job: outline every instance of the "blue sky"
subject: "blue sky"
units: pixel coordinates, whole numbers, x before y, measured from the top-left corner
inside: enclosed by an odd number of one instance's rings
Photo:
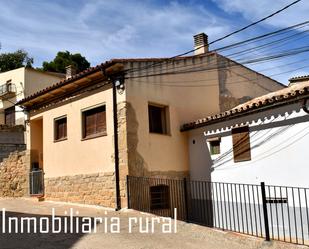
[[[67,50],[73,53],[79,52],[89,60],[92,66],[112,58],[143,57],[169,57],[193,48],[193,35],[200,32],[207,33],[211,41],[267,15],[291,2],[293,0],[278,0],[274,1],[264,0],[214,0],[162,1],[146,0],[142,1],[128,0],[87,0],[30,0],[26,2],[22,0],[2,0],[0,7],[0,40],[2,47],[1,52],[13,51],[21,48],[26,50],[34,58],[35,66],[41,66],[43,61],[53,59],[57,51]],[[306,16],[309,11],[309,2],[305,0],[263,23],[211,47],[213,49],[307,20]],[[291,63],[306,59],[309,53],[252,66],[252,68],[269,75],[282,82],[287,82],[288,78],[297,75],[308,74],[309,61],[292,64]],[[309,37],[304,37],[284,46],[256,52],[241,58],[255,58],[282,50],[308,45]],[[298,67],[308,67],[296,70]],[[230,51],[222,54],[229,54]],[[288,71],[292,72],[281,74]]]

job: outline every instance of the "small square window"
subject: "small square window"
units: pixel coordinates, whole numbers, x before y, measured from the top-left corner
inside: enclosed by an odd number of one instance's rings
[[[220,148],[221,138],[219,137],[211,137],[213,138],[209,138],[206,140],[209,144],[210,154],[212,155],[216,155],[222,153],[220,152]]]
[[[149,124],[149,129],[150,133],[164,134],[168,134],[168,112],[167,114],[168,107],[164,106],[160,106],[148,104]]]
[[[220,141],[211,141],[210,144],[210,149],[211,155],[215,155],[220,154]]]
[[[169,195],[169,186],[165,185],[159,185],[155,186],[151,186],[150,189],[150,202],[151,200],[150,206],[151,210],[166,209],[170,208]]]
[[[103,135],[106,135],[106,109],[105,105],[101,106],[88,110],[82,112],[82,135],[83,139],[95,137]]]
[[[57,141],[63,140],[67,138],[67,117],[63,117],[55,119],[54,124],[54,140]]]

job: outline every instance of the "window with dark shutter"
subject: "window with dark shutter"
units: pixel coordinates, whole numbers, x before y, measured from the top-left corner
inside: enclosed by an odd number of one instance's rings
[[[250,142],[249,127],[247,126],[243,126],[245,127],[241,127],[232,129],[233,149],[234,158],[234,162],[239,162],[251,160],[251,153]]]
[[[7,125],[11,125],[11,126],[15,125],[15,106],[5,109],[4,114],[5,112],[5,124]]]
[[[55,119],[54,124],[54,139],[55,141],[59,141],[63,140],[67,138],[67,117],[63,117]]]
[[[149,131],[152,133],[164,134],[168,134],[168,126],[167,117],[168,113],[167,112],[168,108],[163,106],[149,105],[148,105],[149,125]]]
[[[105,106],[102,106],[87,110],[82,113],[83,123],[83,138],[87,138],[94,137],[107,134],[106,133],[106,108]]]
[[[150,202],[150,207],[152,210],[159,209],[166,209],[170,208],[169,193],[169,186],[165,185],[159,185],[155,186],[151,186],[150,189],[150,198],[151,204]]]

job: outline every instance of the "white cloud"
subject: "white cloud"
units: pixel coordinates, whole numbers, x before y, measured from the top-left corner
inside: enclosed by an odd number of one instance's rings
[[[238,13],[248,20],[255,21],[276,11],[291,3],[291,0],[277,0],[273,1],[265,0],[213,0],[221,8],[228,13]],[[283,27],[302,22],[307,21],[308,14],[309,10],[309,1],[304,0],[294,5],[275,16],[265,21],[268,25],[277,26]]]
[[[0,6],[0,28],[2,52],[11,51],[22,48],[28,51],[35,58],[35,66],[41,66],[43,60],[51,60],[58,51],[68,50],[72,52],[79,52],[83,55],[94,65],[102,62],[111,58],[136,57],[167,57],[176,55],[193,48],[193,35],[200,32],[208,33],[210,42],[244,25],[241,15],[250,22],[258,19],[288,4],[290,0],[272,1],[271,5],[268,0],[212,0],[223,9],[222,13],[214,12],[209,2],[201,4],[194,0],[165,2],[161,5],[152,0],[139,1],[135,0],[78,0],[74,1],[68,0],[34,0],[25,5],[23,0],[10,0]],[[288,10],[268,20],[266,27],[264,22],[258,27],[254,27],[229,38],[211,47],[212,48],[240,41],[252,37],[273,27],[269,26],[286,26],[298,22],[305,21],[309,6],[308,2],[303,1]],[[270,75],[282,72],[280,67],[286,60],[278,62],[273,62],[254,68],[261,69],[278,65],[278,67],[264,73]],[[257,51],[249,56],[256,57],[261,57],[266,51]],[[286,83],[287,74],[274,77]],[[284,68],[285,71],[293,69],[293,66]]]
[[[200,32],[206,32],[213,39],[229,31],[227,21],[216,16],[202,6],[194,6],[176,2],[171,2],[161,6],[150,1],[116,1],[84,0],[63,2],[53,1],[34,1],[26,5],[20,0],[12,0],[8,4],[0,6],[0,22],[8,25],[0,25],[1,41],[3,51],[14,50],[22,47],[31,53],[35,58],[36,65],[40,66],[42,60],[51,60],[58,50],[68,50],[72,52],[79,52],[86,56],[92,63],[96,64],[108,59],[118,57],[136,57],[171,56],[193,48],[193,34]]]

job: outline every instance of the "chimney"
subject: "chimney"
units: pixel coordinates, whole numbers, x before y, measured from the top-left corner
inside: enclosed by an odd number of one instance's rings
[[[68,79],[75,75],[76,73],[76,67],[74,65],[70,65],[65,68],[66,70],[66,79]]]
[[[199,33],[201,34],[194,35],[194,46],[195,52],[194,50],[194,55],[198,55],[202,54],[207,53],[209,48],[208,47],[208,36],[204,33]]]

